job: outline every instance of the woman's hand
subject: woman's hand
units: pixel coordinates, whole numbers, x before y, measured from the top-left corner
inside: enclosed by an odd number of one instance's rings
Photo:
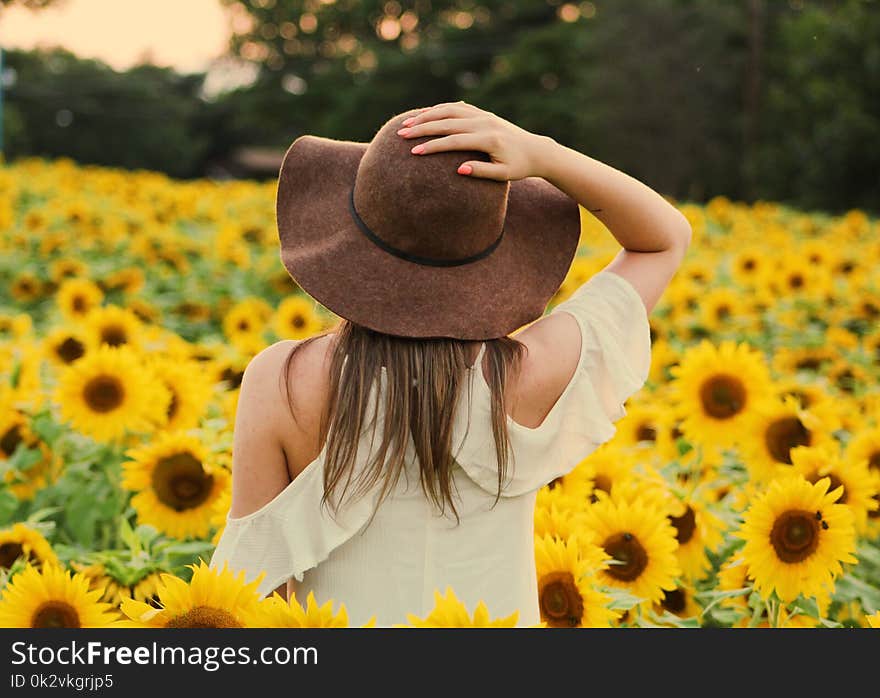
[[[461,164],[457,170],[459,174],[498,180],[517,180],[532,176],[541,176],[555,143],[552,139],[529,132],[491,113],[464,102],[437,104],[402,122],[404,126],[396,133],[405,138],[439,136],[414,147],[411,151],[417,155],[425,155],[442,151],[473,150],[485,152],[490,156],[491,162],[469,160]]]

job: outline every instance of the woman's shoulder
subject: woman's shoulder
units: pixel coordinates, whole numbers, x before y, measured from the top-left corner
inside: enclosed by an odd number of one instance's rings
[[[321,448],[318,437],[321,416],[326,409],[329,392],[329,355],[332,333],[305,344],[296,353],[288,368],[287,363],[290,353],[305,340],[281,340],[261,350],[248,364],[245,373],[252,373],[261,388],[257,397],[265,402],[263,409],[274,425],[274,431],[284,451],[291,477],[295,476],[319,455]]]

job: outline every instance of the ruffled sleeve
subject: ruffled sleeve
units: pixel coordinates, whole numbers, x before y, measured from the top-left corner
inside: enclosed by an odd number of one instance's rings
[[[613,272],[603,269],[550,312],[567,312],[576,319],[581,331],[581,354],[573,377],[540,426],[529,429],[508,418],[513,464],[509,469],[502,496],[516,496],[540,488],[555,478],[566,474],[598,447],[612,438],[616,432],[615,422],[627,414],[623,403],[644,385],[650,371],[651,349],[650,330],[646,308],[641,298],[629,281]],[[477,484],[494,494],[499,486],[494,441],[490,428],[473,424],[491,424],[491,396],[480,370],[473,373],[480,388],[472,391],[471,409],[460,411],[462,421],[469,418],[470,426],[462,424],[462,435],[469,431],[456,456],[458,463]]]
[[[324,491],[323,469],[326,452],[326,448],[283,490],[265,505],[250,514],[235,518],[227,517],[226,524],[209,563],[212,569],[221,570],[225,561],[236,574],[245,571],[245,581],[249,583],[266,572],[257,588],[262,598],[292,577],[302,582],[304,572],[318,565],[338,547],[364,529],[372,515],[378,499],[378,487],[358,498],[347,499],[334,515],[329,507],[321,504]],[[358,468],[366,462],[369,453],[372,429],[364,429],[358,448],[353,476],[360,474]],[[366,424],[370,424],[374,410],[370,398]]]

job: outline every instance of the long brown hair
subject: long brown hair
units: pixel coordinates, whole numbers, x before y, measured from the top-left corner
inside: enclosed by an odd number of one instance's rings
[[[335,515],[342,499],[350,489],[352,497],[361,496],[381,481],[378,503],[382,502],[396,485],[404,467],[408,436],[412,438],[420,469],[420,483],[424,493],[443,515],[448,505],[459,521],[452,493],[454,459],[451,453],[455,410],[466,383],[468,351],[476,342],[449,338],[410,338],[384,334],[342,319],[336,329],[337,336],[330,363],[330,398],[320,420],[320,443],[326,446],[323,505],[330,504]],[[509,448],[505,394],[510,379],[519,373],[527,347],[512,337],[501,337],[486,341],[493,432],[498,464],[498,489],[494,503],[499,499],[508,468]],[[370,460],[354,483],[352,476],[371,386],[377,381],[384,365],[387,375],[387,389],[384,399],[385,429],[378,447],[371,450]],[[295,421],[296,415],[290,392],[290,367],[296,352],[329,331],[297,343],[287,355],[282,373],[289,407]],[[380,398],[377,390],[376,408]],[[483,370],[479,364],[473,370]]]

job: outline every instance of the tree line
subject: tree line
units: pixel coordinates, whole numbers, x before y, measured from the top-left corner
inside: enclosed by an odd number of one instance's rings
[[[808,209],[880,211],[880,4],[877,0],[731,0],[713,3],[684,0],[639,0],[566,3],[559,0],[442,0],[388,1],[239,0],[229,3],[252,18],[251,29],[234,37],[229,51],[258,66],[254,83],[210,98],[205,96],[205,74],[183,75],[147,64],[119,73],[98,61],[80,59],[64,51],[5,53],[16,79],[6,81],[4,118],[7,159],[28,155],[72,157],[81,162],[160,170],[180,178],[204,176],[242,145],[284,148],[301,133],[366,141],[393,112],[443,101],[466,100],[617,167],[675,198],[700,201],[722,194],[739,200],[775,200]]]

